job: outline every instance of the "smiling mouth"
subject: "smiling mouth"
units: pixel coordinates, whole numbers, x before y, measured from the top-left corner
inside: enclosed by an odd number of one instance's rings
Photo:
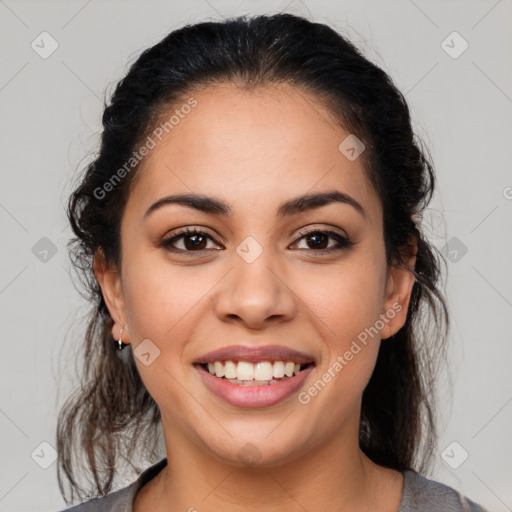
[[[262,361],[254,363],[247,361],[237,361],[227,360],[208,363],[197,364],[213,376],[232,384],[243,386],[267,386],[274,385],[294,377],[309,367],[314,366],[313,362],[304,364],[300,364],[293,361]]]

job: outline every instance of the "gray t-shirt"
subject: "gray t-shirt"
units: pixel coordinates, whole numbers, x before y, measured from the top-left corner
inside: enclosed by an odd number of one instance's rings
[[[403,470],[404,484],[402,498],[397,512],[488,512],[488,511],[450,487],[435,481],[430,480],[411,470]],[[138,491],[167,465],[167,458],[163,458],[158,462],[144,470],[134,482],[125,488],[110,493],[103,497],[94,499],[84,503],[68,508],[60,512],[133,512],[133,502]]]

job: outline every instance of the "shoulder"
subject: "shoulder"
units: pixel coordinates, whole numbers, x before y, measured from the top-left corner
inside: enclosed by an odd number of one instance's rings
[[[73,506],[60,512],[105,512],[109,511],[124,512],[131,511],[131,497],[133,493],[131,491],[134,485],[133,483],[131,485],[120,490],[110,493],[105,496],[99,498],[95,498],[86,502]]]
[[[402,499],[398,512],[488,512],[487,510],[452,488],[444,484],[427,478],[412,470],[407,470],[403,472],[404,478],[404,485]]]
[[[105,496],[93,499],[88,501],[71,507],[61,511],[62,512],[105,512],[109,511],[124,512],[132,512],[132,498],[135,494],[133,491],[137,482],[135,482],[130,485],[117,491],[110,493]]]
[[[71,507],[59,512],[133,512],[133,503],[138,492],[145,484],[159,473],[167,465],[167,458],[161,460],[144,470],[133,483],[119,490],[110,493],[102,497],[92,499],[88,501]]]

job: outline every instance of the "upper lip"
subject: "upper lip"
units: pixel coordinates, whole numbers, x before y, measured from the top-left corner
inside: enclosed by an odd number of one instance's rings
[[[271,362],[278,361],[292,361],[299,364],[306,364],[314,362],[313,358],[296,350],[277,345],[270,345],[254,347],[243,345],[236,345],[221,348],[210,352],[201,357],[194,362],[197,364],[202,364],[225,360],[255,362],[267,361]]]

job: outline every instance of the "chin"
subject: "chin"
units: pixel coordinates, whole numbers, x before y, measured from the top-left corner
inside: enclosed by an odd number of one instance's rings
[[[286,464],[292,462],[305,453],[303,447],[302,440],[299,442],[297,438],[292,438],[288,434],[284,440],[282,436],[271,434],[269,437],[266,432],[260,431],[260,435],[256,436],[245,435],[243,436],[224,439],[222,443],[212,440],[206,443],[213,456],[224,463],[238,467],[244,467],[265,469],[278,467]]]

